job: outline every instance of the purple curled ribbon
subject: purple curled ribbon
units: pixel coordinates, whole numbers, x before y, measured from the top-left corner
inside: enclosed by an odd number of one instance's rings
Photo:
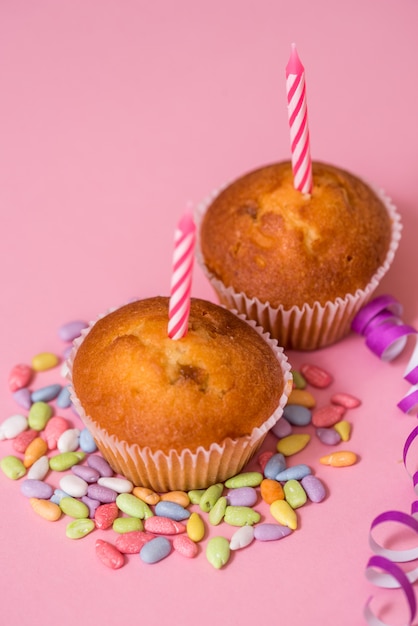
[[[352,322],[351,326],[353,331],[364,335],[370,322],[379,314],[386,310],[390,311],[399,319],[403,312],[402,306],[393,296],[387,295],[383,295],[378,297],[377,297],[364,306],[356,315]]]
[[[373,521],[370,528],[369,540],[369,544],[371,548],[376,555],[384,556],[393,562],[408,562],[418,558],[418,547],[404,550],[394,550],[385,548],[376,542],[372,534],[373,529],[380,524],[390,522],[396,522],[405,525],[418,534],[418,520],[411,515],[410,515],[401,511],[390,510],[378,515]]]
[[[409,609],[409,620],[408,624],[412,624],[416,614],[416,601],[414,592],[410,581],[407,576],[400,567],[385,557],[374,555],[369,560],[366,567],[366,574],[370,580],[375,578],[376,574],[373,568],[377,568],[386,572],[386,578],[393,581],[392,587],[401,588],[406,598]],[[367,621],[370,626],[386,626],[386,623],[379,620],[370,608],[372,597],[370,597],[365,607],[364,614]]]

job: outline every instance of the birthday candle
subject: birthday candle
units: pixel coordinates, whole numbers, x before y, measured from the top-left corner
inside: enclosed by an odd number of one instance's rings
[[[295,44],[292,44],[292,48],[290,58],[286,67],[286,82],[288,106],[288,114],[290,130],[291,150],[291,157],[295,189],[303,193],[311,193],[312,189],[312,166],[310,153],[309,132],[308,125],[305,80],[304,68],[297,53]]]
[[[196,234],[196,227],[191,215],[185,214],[179,222],[175,232],[174,240],[173,269],[171,281],[169,308],[168,337],[176,340],[185,336],[187,332],[190,309],[190,298]]]

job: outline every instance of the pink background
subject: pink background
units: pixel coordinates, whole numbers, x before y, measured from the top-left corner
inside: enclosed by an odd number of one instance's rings
[[[395,295],[404,305],[404,320],[418,327],[416,266],[418,129],[417,122],[418,4],[417,0],[355,0],[333,3],[323,0],[211,0],[146,1],[142,0],[1,0],[0,5],[0,260],[2,322],[0,326],[0,420],[18,410],[7,388],[7,376],[13,364],[28,361],[40,351],[63,349],[56,329],[73,318],[93,319],[97,314],[132,297],[168,294],[174,226],[188,204],[194,205],[217,186],[254,167],[289,156],[284,70],[294,40],[306,68],[312,158],[336,163],[383,187],[399,206],[404,224],[403,240],[392,269],[378,291]],[[19,491],[19,485],[0,474],[0,585],[2,622],[11,626],[32,623],[51,625],[136,623],[189,625],[275,623],[303,626],[310,624],[350,626],[363,623],[363,605],[372,593],[383,617],[401,625],[408,615],[401,593],[377,590],[363,575],[369,557],[368,530],[373,517],[390,508],[408,512],[415,493],[401,461],[404,439],[416,424],[415,417],[403,415],[395,405],[409,388],[402,378],[410,347],[394,363],[384,364],[367,351],[361,338],[353,335],[334,347],[310,355],[288,354],[295,367],[307,360],[326,366],[335,376],[334,388],[358,394],[364,404],[349,415],[354,431],[349,447],[360,455],[358,465],[340,470],[319,465],[318,458],[328,450],[315,441],[293,461],[309,463],[328,486],[328,500],[300,511],[300,529],[280,543],[254,545],[233,557],[226,569],[215,571],[202,554],[191,562],[175,554],[156,566],[147,566],[134,557],[118,572],[107,570],[94,556],[95,533],[78,542],[65,538],[65,520],[52,524],[37,517]],[[195,268],[193,295],[214,298],[200,270]],[[57,371],[43,374],[34,382],[39,385],[57,379]],[[0,455],[11,453],[11,443],[0,441]]]

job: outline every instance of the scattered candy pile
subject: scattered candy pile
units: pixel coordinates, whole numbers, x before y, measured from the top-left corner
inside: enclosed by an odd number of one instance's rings
[[[9,385],[16,402],[25,411],[8,417],[0,426],[0,439],[12,440],[14,452],[1,459],[0,466],[4,475],[13,480],[19,481],[21,492],[28,500],[34,512],[46,520],[55,521],[67,515],[66,536],[71,539],[79,539],[94,531],[114,531],[113,537],[98,538],[95,545],[97,557],[108,567],[117,569],[124,565],[128,554],[138,554],[144,563],[156,563],[174,551],[188,557],[195,557],[200,553],[199,542],[209,535],[208,529],[225,524],[236,529],[228,538],[221,535],[208,537],[205,550],[207,561],[218,570],[228,562],[231,552],[247,546],[254,541],[275,541],[290,535],[298,526],[298,509],[308,502],[319,503],[326,497],[326,487],[307,464],[289,464],[289,458],[303,450],[312,438],[310,432],[299,432],[309,427],[323,444],[334,449],[319,459],[320,464],[336,467],[350,466],[358,461],[356,453],[334,447],[350,440],[351,424],[344,418],[347,412],[361,405],[358,399],[346,393],[333,393],[327,405],[317,407],[315,397],[308,388],[324,390],[333,384],[333,376],[316,365],[306,364],[293,373],[294,387],[282,417],[272,431],[277,438],[276,450],[261,453],[258,458],[260,471],[247,471],[204,490],[182,491],[158,494],[149,489],[134,486],[129,480],[115,474],[103,457],[98,453],[95,442],[72,409],[68,386],[57,383],[30,389],[42,372],[58,366],[61,360],[52,353],[44,352],[33,357],[31,365],[17,364],[10,373]],[[78,319],[59,328],[59,336],[65,343],[64,360],[73,341],[88,324]],[[268,504],[270,521],[257,510],[257,503]],[[65,377],[65,363],[61,375]]]

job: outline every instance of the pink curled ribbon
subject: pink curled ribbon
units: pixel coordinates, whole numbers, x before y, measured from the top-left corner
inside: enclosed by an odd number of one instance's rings
[[[402,412],[409,414],[418,411],[418,332],[412,327],[403,323],[401,318],[403,311],[401,304],[390,295],[383,295],[374,299],[358,312],[352,323],[352,330],[364,336],[366,346],[383,361],[390,362],[402,353],[410,336],[415,338],[415,346],[406,368],[403,378],[412,386],[397,405]],[[380,524],[394,522],[405,525],[418,534],[418,501],[414,501],[411,506],[411,515],[400,511],[387,511],[378,516],[372,521],[369,534],[369,544],[375,555],[370,558],[366,568],[366,578],[378,587],[389,588],[401,588],[407,601],[410,615],[408,626],[412,624],[416,614],[416,599],[413,585],[418,579],[418,566],[406,574],[398,564],[418,559],[418,540],[416,548],[404,550],[394,550],[383,547],[373,538],[373,530]],[[406,470],[412,480],[414,491],[418,496],[418,471],[416,465],[410,468],[410,450],[418,436],[418,426],[416,426],[406,439],[403,451],[403,462]],[[373,613],[371,605],[372,596],[365,605],[364,615],[369,626],[388,626]]]

